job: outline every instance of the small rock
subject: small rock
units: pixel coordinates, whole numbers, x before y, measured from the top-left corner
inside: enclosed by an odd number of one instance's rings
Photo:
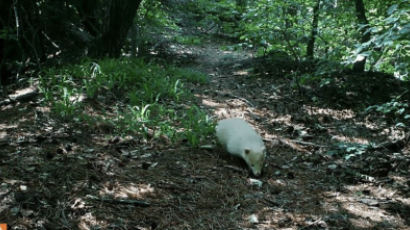
[[[378,206],[379,204],[380,203],[376,200],[374,199],[362,198],[364,199],[360,199],[360,201],[361,203],[366,204],[370,206]]]
[[[20,185],[20,191],[24,191],[23,192],[27,191],[27,189],[28,189],[26,185]]]
[[[248,217],[248,221],[252,224],[256,224],[259,223],[257,215],[253,214]]]
[[[262,181],[255,179],[249,178],[248,181],[250,185],[253,185],[259,188],[261,188],[263,183]]]
[[[0,132],[0,146],[3,145],[5,145],[9,143],[9,135],[5,132]]]
[[[332,165],[328,165],[328,169],[334,170],[338,167],[337,166],[336,164],[330,164]]]
[[[264,192],[260,191],[261,192],[256,192],[245,194],[244,193],[244,198],[247,199],[262,199],[264,196]]]
[[[149,167],[149,169],[151,169],[155,168],[158,164],[158,162],[156,162],[152,163]]]
[[[20,209],[20,214],[21,212],[22,216],[27,217],[32,216],[34,213],[34,211],[30,210],[22,209],[21,211]]]

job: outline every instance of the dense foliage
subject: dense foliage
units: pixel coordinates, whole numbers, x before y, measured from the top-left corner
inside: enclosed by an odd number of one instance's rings
[[[93,1],[39,1],[35,2],[11,1],[3,1],[1,6],[1,31],[0,36],[2,81],[32,65],[38,65],[48,59],[66,55],[119,56],[130,28],[130,45],[134,52],[137,48],[141,52],[148,49],[147,43],[153,43],[152,38],[157,39],[163,28],[177,29],[176,24],[197,23],[203,31],[216,31],[242,41],[241,46],[256,48],[262,56],[274,51],[286,51],[295,61],[306,58],[316,58],[327,63],[342,63],[349,66],[367,58],[365,69],[392,73],[403,79],[408,78],[408,59],[410,30],[408,0],[400,1],[368,1],[364,0],[346,1],[297,0],[285,1],[258,0],[254,1],[241,0],[199,1],[137,1],[95,0]],[[182,20],[174,20],[169,17],[167,12],[184,10]],[[363,9],[359,9],[362,2]]]
[[[307,56],[308,43],[314,41],[314,57],[323,61],[328,65],[335,62],[350,66],[367,56],[366,70],[394,73],[398,77],[404,79],[408,78],[408,59],[410,30],[408,1],[364,1],[364,7],[367,24],[362,24],[357,16],[358,12],[356,1],[324,1],[318,0],[302,1],[298,0],[284,1],[259,0],[253,1],[245,1],[226,0],[211,4],[210,13],[219,15],[217,22],[223,32],[233,34],[242,41],[242,47],[256,48],[261,56],[273,51],[284,51],[296,60],[300,60]],[[362,42],[360,31],[371,37],[367,41]],[[319,17],[314,21],[315,13]],[[224,15],[231,15],[225,18]]]

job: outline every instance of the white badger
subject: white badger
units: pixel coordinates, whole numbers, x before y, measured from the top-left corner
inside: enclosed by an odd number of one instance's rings
[[[262,139],[260,135],[256,133],[254,129],[245,121],[239,118],[232,118],[219,121],[216,128],[216,135],[219,141],[226,150],[231,154],[237,156],[241,158],[245,161],[252,172],[255,176],[259,176],[262,171],[266,154],[266,148]]]

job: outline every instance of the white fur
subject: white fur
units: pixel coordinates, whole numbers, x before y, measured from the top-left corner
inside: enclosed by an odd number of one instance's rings
[[[216,128],[216,135],[219,141],[224,148],[231,154],[239,157],[243,159],[251,170],[254,175],[259,176],[262,171],[266,154],[266,148],[262,139],[260,135],[245,121],[239,118],[232,118],[219,121]]]

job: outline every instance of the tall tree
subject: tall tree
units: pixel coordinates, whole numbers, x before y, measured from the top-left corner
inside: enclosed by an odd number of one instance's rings
[[[9,72],[6,65],[7,57],[8,59],[9,53],[7,47],[9,47],[7,43],[9,39],[6,37],[9,35],[11,28],[9,28],[12,6],[12,1],[6,1],[0,1],[0,33],[1,31],[0,38],[0,83],[4,85],[9,77]]]
[[[363,1],[364,0],[355,0],[356,14],[358,21],[359,26],[359,30],[361,34],[361,42],[362,44],[367,42],[371,39],[371,35],[369,31],[368,32],[369,24],[369,23],[365,13],[365,7]],[[363,72],[365,69],[366,59],[368,59],[364,56],[360,55],[357,59],[355,63],[354,62],[353,70],[357,72]]]
[[[313,9],[313,15],[312,26],[311,31],[310,38],[307,45],[307,57],[313,59],[314,55],[314,47],[316,36],[317,36],[318,28],[319,11],[320,7],[320,0],[317,0],[315,5]]]
[[[108,23],[108,27],[106,31],[102,34],[101,41],[99,42],[94,54],[101,56],[107,55],[111,57],[116,57],[120,56],[122,46],[124,43],[129,30],[132,25],[135,16],[140,4],[142,0],[111,0],[111,3],[109,11]]]

